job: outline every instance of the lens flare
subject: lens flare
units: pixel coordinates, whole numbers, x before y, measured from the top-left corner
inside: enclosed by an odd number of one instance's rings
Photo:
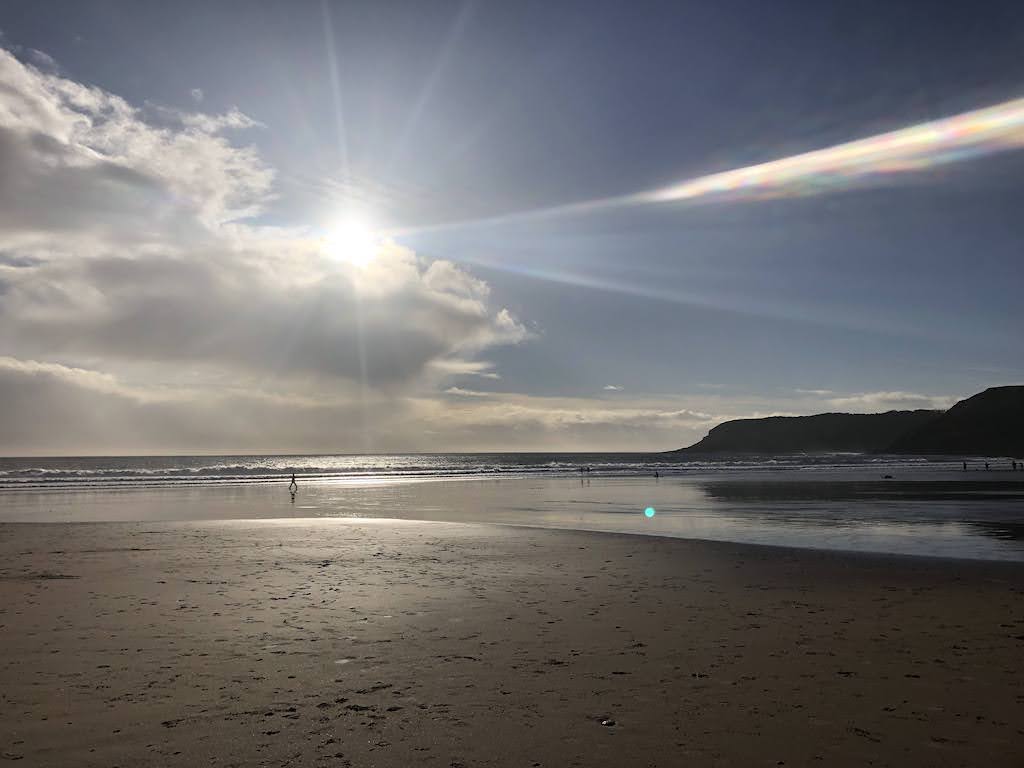
[[[921,170],[994,152],[1024,147],[1024,98],[871,137],[773,161],[701,177],[640,195],[638,201],[655,202],[671,202],[702,199],[740,199],[770,196],[802,196],[820,193],[836,186],[844,186],[868,177],[881,177]]]
[[[322,249],[325,255],[337,261],[359,267],[365,267],[375,258],[379,244],[378,240],[371,228],[363,221],[356,219],[346,219],[331,227],[322,240]]]
[[[652,518],[656,515],[656,510],[652,507],[647,507],[644,511],[644,515],[648,518]]]
[[[592,214],[615,209],[662,204],[691,205],[787,197],[806,197],[858,185],[878,184],[887,179],[1001,152],[1024,148],[1024,97],[987,107],[877,135],[767,162],[687,179],[663,188],[469,220],[408,229],[406,234],[436,230],[459,229],[518,221]]]

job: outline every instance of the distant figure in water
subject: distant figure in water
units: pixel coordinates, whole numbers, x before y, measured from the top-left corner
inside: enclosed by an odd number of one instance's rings
[[[963,471],[967,471],[967,462],[965,461],[963,461]]]
[[[985,470],[988,471],[990,470],[989,462],[985,462]]]
[[[660,475],[659,471],[656,470],[654,473],[654,476],[656,479],[660,477]]]
[[[1012,463],[1012,467],[1013,471],[1016,471],[1017,469],[1017,462],[1014,460]]]

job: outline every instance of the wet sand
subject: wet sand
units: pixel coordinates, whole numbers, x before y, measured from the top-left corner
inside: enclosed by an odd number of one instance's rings
[[[445,523],[330,519],[190,523],[2,524],[0,530],[0,760],[35,766],[574,766],[782,765],[1021,766],[1024,758],[1024,565],[810,551],[600,533]]]

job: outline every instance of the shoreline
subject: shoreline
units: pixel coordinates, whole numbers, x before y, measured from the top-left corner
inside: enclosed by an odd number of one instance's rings
[[[1024,568],[1014,563],[946,560],[490,524],[374,519],[308,518],[185,522],[0,524],[0,752],[36,765],[300,765],[561,766],[802,764],[1015,765],[1024,748],[1024,702]]]
[[[1024,560],[975,558],[911,553],[886,552],[826,547],[801,546],[692,537],[637,531],[623,531],[522,523],[377,517],[331,516],[310,516],[306,517],[196,519],[192,520],[144,520],[132,521],[110,520],[54,521],[0,521],[0,531],[6,526],[128,526],[157,525],[198,527],[242,525],[261,526],[330,524],[400,524],[465,526],[502,529],[518,529],[589,534],[612,537],[639,537],[667,542],[675,541],[690,542],[699,545],[727,549],[775,550],[780,555],[802,556],[825,555],[847,558],[900,562],[904,560],[941,563],[974,564],[988,564],[1024,572]]]

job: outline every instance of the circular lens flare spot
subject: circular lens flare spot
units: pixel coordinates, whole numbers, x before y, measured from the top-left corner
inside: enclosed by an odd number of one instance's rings
[[[652,507],[647,507],[644,511],[644,515],[648,518],[652,518],[656,515],[656,510]]]

